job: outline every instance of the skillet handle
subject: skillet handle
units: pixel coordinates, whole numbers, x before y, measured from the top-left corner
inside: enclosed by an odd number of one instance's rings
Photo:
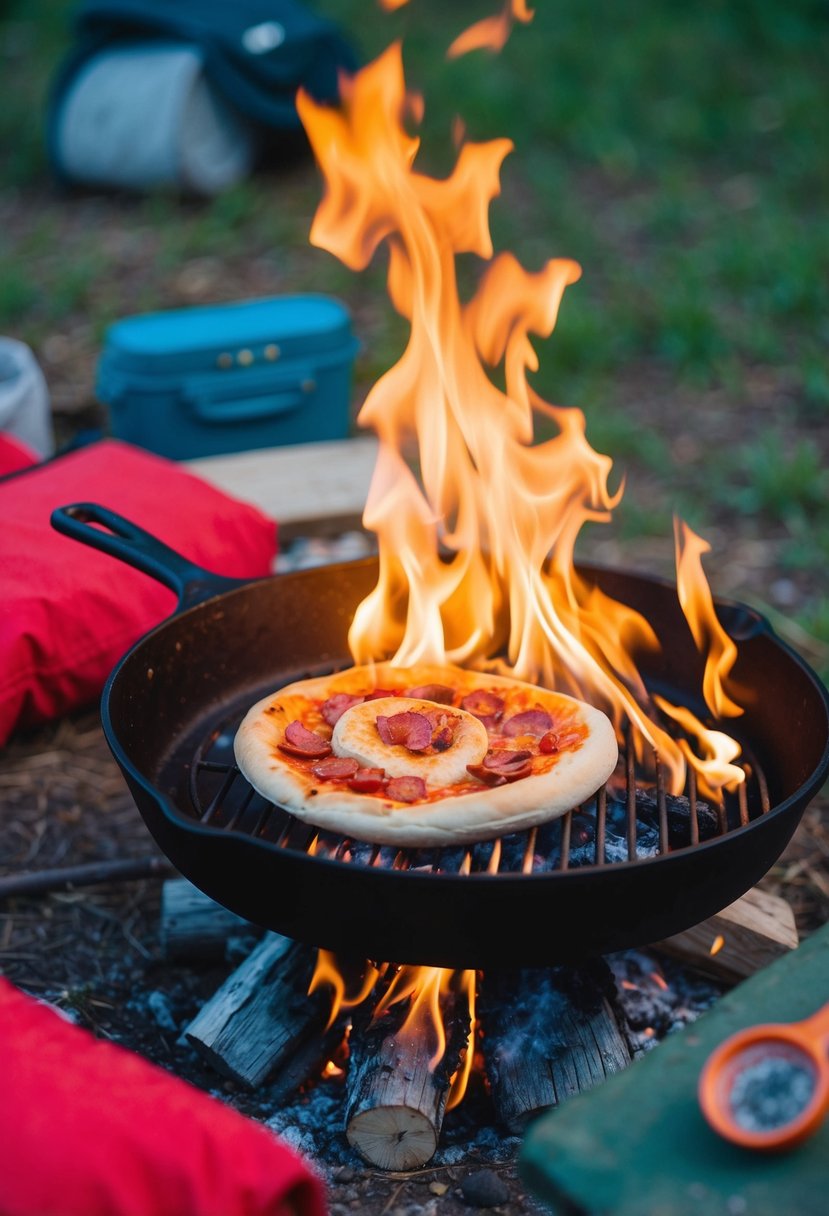
[[[93,548],[117,558],[159,581],[174,591],[179,597],[178,611],[184,610],[224,592],[246,584],[249,580],[225,577],[203,569],[137,525],[107,508],[95,503],[76,503],[55,509],[51,515],[51,524],[59,532]]]

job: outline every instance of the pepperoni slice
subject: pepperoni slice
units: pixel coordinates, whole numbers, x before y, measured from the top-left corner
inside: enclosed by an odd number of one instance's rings
[[[359,766],[358,761],[350,758],[330,756],[312,765],[311,771],[314,775],[322,780],[332,780],[351,778],[357,773]]]
[[[371,793],[376,792],[382,788],[385,777],[385,770],[381,768],[359,768],[355,774],[348,781],[349,787],[356,792],[365,793]]]
[[[510,718],[503,724],[502,731],[505,736],[513,737],[524,735],[535,735],[542,736],[551,730],[553,720],[548,712],[537,708],[519,713]]]
[[[299,720],[294,720],[287,726],[283,741],[279,745],[280,749],[288,754],[305,758],[320,759],[331,754],[331,747],[330,742],[314,732],[308,731]]]
[[[507,784],[507,777],[501,774],[498,770],[487,768],[482,764],[475,764],[471,765],[467,765],[467,770],[471,775],[490,787],[495,787]]]
[[[381,740],[389,746],[402,745],[412,752],[424,751],[432,742],[432,726],[425,715],[412,711],[407,711],[389,716],[381,715],[377,717],[376,724]]]
[[[525,762],[531,759],[532,753],[527,750],[516,751],[505,749],[489,749],[483,760],[483,765],[488,768],[497,769],[512,767]]]
[[[502,715],[505,707],[505,702],[495,694],[486,690],[476,690],[464,697],[461,703],[462,708],[477,717],[482,719],[491,717],[497,721]]]
[[[345,693],[336,693],[326,700],[320,708],[321,715],[327,723],[333,727],[345,711],[354,705],[362,703],[364,699],[362,696]]]
[[[372,700],[398,696],[398,690],[378,688],[375,688],[373,691],[365,695],[362,699],[367,702]]]
[[[489,715],[481,716],[475,715],[490,735],[497,731],[499,722],[501,715]]]
[[[489,750],[484,759],[481,766],[484,772],[492,774],[509,782],[515,781],[530,775],[532,771],[532,754],[527,751],[510,751],[505,749]]]
[[[417,776],[404,776],[391,779],[386,786],[386,794],[395,801],[410,803],[422,800],[426,797],[427,789],[424,780]]]
[[[455,690],[448,686],[439,684],[428,684],[408,689],[405,694],[409,697],[426,700],[442,704],[450,705],[454,702]]]
[[[546,754],[552,754],[560,751],[558,735],[551,731],[547,731],[539,741],[539,752]]]

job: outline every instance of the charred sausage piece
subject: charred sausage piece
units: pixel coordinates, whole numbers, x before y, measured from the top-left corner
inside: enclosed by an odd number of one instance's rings
[[[408,689],[405,695],[411,698],[426,700],[442,704],[452,705],[454,701],[455,690],[448,686],[439,684],[427,684]]]
[[[353,777],[359,769],[359,763],[355,759],[334,756],[330,756],[314,764],[311,769],[312,774],[322,780],[339,780]]]
[[[389,746],[401,745],[413,752],[424,751],[432,742],[432,725],[425,715],[412,711],[407,711],[402,713],[388,716],[381,715],[377,717],[376,724],[381,740]]]
[[[464,697],[460,706],[468,712],[481,719],[491,718],[498,722],[503,714],[505,703],[502,698],[487,690],[476,690]]]
[[[491,772],[509,782],[517,780],[529,775],[532,771],[532,754],[527,751],[514,751],[503,749],[492,749],[485,755],[481,767],[487,772]]]
[[[525,735],[532,735],[543,736],[552,729],[552,719],[549,713],[541,709],[536,708],[521,712],[511,717],[503,724],[502,733],[508,737],[515,737]]]
[[[345,711],[354,705],[362,703],[365,698],[345,693],[335,693],[321,705],[321,714],[325,721],[333,727]]]
[[[402,776],[392,779],[387,783],[385,792],[392,800],[408,803],[413,803],[425,799],[427,792],[427,788],[423,779],[418,776]]]
[[[507,784],[508,779],[502,773],[495,769],[485,767],[483,764],[474,764],[472,765],[467,765],[467,770],[471,775],[484,784],[491,787],[501,786]]]
[[[379,791],[383,786],[385,778],[385,770],[381,768],[359,768],[355,774],[347,780],[349,787],[356,792],[363,793],[373,793]]]
[[[300,721],[296,720],[287,725],[283,740],[279,745],[280,749],[290,755],[306,758],[320,759],[331,754],[332,749],[329,741],[314,732],[308,731]]]

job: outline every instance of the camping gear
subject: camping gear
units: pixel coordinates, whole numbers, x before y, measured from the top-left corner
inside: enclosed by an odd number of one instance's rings
[[[142,190],[166,186],[201,195],[214,195],[248,176],[255,161],[256,143],[252,128],[227,104],[210,84],[201,50],[187,45],[135,43],[105,50],[85,61],[65,95],[55,122],[54,142],[63,178],[90,185]]]
[[[825,990],[829,970],[829,925],[823,926],[792,951],[727,993],[691,1025],[676,1031],[631,1066],[540,1117],[529,1127],[519,1157],[519,1170],[531,1195],[557,1212],[586,1212],[614,1216],[641,1216],[644,1212],[669,1216],[779,1216],[783,1213],[818,1216],[826,1212],[829,1121],[791,1153],[757,1154],[724,1140],[707,1123],[697,1101],[697,1082],[706,1060],[725,1038],[754,1024],[759,1016],[778,1023],[796,1020],[814,1012],[815,994]]]
[[[829,1111],[829,1008],[828,1004],[801,1023],[767,1024],[750,1027],[728,1039],[710,1057],[700,1078],[699,1093],[701,1107],[709,1123],[722,1136],[743,1147],[767,1151],[786,1149],[794,1146],[815,1132]]]
[[[829,695],[805,663],[775,636],[767,622],[747,606],[718,603],[718,617],[739,646],[733,679],[745,696],[746,713],[734,723],[754,772],[745,804],[735,802],[706,838],[662,838],[656,856],[636,858],[636,817],[627,819],[635,850],[603,854],[611,818],[610,800],[598,793],[595,856],[577,865],[573,849],[580,817],[572,812],[550,829],[562,843],[557,868],[524,873],[526,847],[505,837],[502,854],[518,857],[514,867],[488,872],[491,843],[476,850],[471,873],[464,872],[465,849],[405,850],[363,848],[303,824],[254,793],[235,767],[231,744],[241,718],[257,700],[294,680],[351,666],[346,635],[357,606],[377,584],[376,559],[321,567],[246,583],[211,577],[128,521],[97,505],[83,502],[55,511],[52,522],[60,531],[146,571],[177,591],[182,608],[125,656],[108,681],[101,701],[104,732],[152,834],[182,874],[232,912],[298,940],[362,957],[454,967],[525,966],[573,960],[670,937],[731,903],[757,882],[778,858],[829,769]],[[703,665],[672,586],[644,576],[583,566],[580,576],[647,617],[662,645],[643,661],[645,685],[675,703],[699,707]],[[634,752],[627,748],[628,790],[622,805],[636,810]],[[528,847],[537,850],[541,829]]]
[[[53,453],[55,446],[48,388],[42,371],[31,349],[24,342],[8,337],[0,337],[0,431],[14,436],[39,457],[46,457]]]
[[[253,506],[238,501],[172,463],[114,440],[106,439],[0,479],[0,513],[5,524],[0,534],[0,568],[4,574],[0,607],[0,746],[14,729],[49,720],[96,700],[114,663],[133,642],[162,619],[174,606],[174,597],[156,582],[126,569],[115,572],[112,562],[93,552],[84,553],[50,528],[50,511],[69,498],[94,491],[105,503],[129,506],[134,515],[197,560],[224,574],[252,577],[269,573],[276,553],[276,525]]]
[[[9,1216],[127,1216],[179,1213],[189,1216],[325,1216],[323,1181],[308,1163],[258,1123],[116,1043],[97,1039],[55,1008],[30,997],[0,977],[0,1141],[3,1147],[3,1167],[0,1173],[0,1211]]]
[[[354,72],[358,57],[339,28],[295,0],[225,0],[208,4],[191,0],[88,0],[79,6],[74,21],[75,44],[59,70],[49,100],[47,138],[51,163],[58,176],[67,182],[132,189],[173,186],[203,194],[215,194],[248,173],[260,152],[276,156],[281,142],[291,145],[302,130],[294,99],[302,87],[320,102],[335,102],[338,96],[340,72]]]
[[[351,375],[356,346],[347,309],[329,296],[305,294],[144,314],[119,320],[108,329],[98,368],[97,395],[109,408],[111,431],[117,437],[173,459],[187,459],[272,446],[346,437],[349,428]]]

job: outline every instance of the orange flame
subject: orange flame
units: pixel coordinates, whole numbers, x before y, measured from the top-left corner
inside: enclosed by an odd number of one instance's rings
[[[309,995],[326,984],[332,988],[332,1005],[326,1029],[333,1025],[341,1009],[354,1007],[365,1001],[383,971],[367,963],[360,987],[353,996],[346,993],[346,980],[333,954],[320,948],[317,953],[317,963],[308,988]]]
[[[399,666],[426,662],[482,665],[501,649],[508,657],[490,664],[592,701],[609,711],[619,727],[631,721],[640,762],[658,750],[675,793],[685,787],[685,750],[647,714],[647,695],[633,657],[657,643],[644,617],[587,585],[574,570],[576,536],[587,521],[607,522],[622,493],[607,487],[612,461],[589,447],[582,412],[548,405],[532,390],[526,375],[538,367],[529,334],[551,335],[563,293],[581,274],[575,262],[555,258],[537,273],[526,272],[509,253],[492,258],[488,205],[498,194],[501,162],[512,146],[505,139],[462,146],[452,175],[439,182],[413,169],[420,142],[403,128],[407,102],[400,46],[396,44],[344,85],[342,109],[324,108],[300,93],[299,110],[325,178],[325,193],[312,225],[311,239],[355,269],[364,268],[384,240],[389,248],[388,286],[392,302],[412,326],[403,358],[371,389],[358,419],[380,436],[379,454],[364,514],[365,526],[379,535],[380,575],[376,589],[359,606],[348,638],[356,663],[392,655]],[[465,306],[459,299],[454,259],[466,251],[491,261],[474,296]],[[540,415],[559,430],[553,438],[533,445],[533,415]],[[414,441],[419,451],[420,482],[404,456]],[[504,392],[493,383],[488,370],[503,366]]]
[[[659,696],[654,696],[654,703],[695,739],[699,750],[695,752],[685,738],[678,741],[683,753],[697,774],[698,787],[703,797],[719,802],[723,788],[734,790],[745,781],[745,771],[731,762],[739,756],[741,750],[740,745],[730,736],[722,732],[705,728],[690,711],[682,707],[674,706]]]
[[[324,178],[324,192],[311,227],[311,241],[357,271],[365,268],[382,246],[388,250],[387,286],[392,304],[411,326],[405,352],[371,389],[357,421],[378,434],[379,451],[363,522],[379,539],[379,574],[376,588],[358,607],[348,637],[356,664],[391,658],[399,666],[450,663],[504,672],[576,695],[608,711],[621,737],[630,725],[636,758],[645,770],[658,752],[672,792],[682,793],[690,763],[702,795],[716,799],[744,777],[733,761],[741,749],[728,735],[706,729],[689,711],[648,694],[636,661],[659,644],[645,617],[590,585],[575,571],[574,546],[585,522],[608,523],[624,489],[610,490],[611,459],[591,449],[582,412],[543,402],[527,380],[539,365],[531,338],[552,335],[565,289],[582,275],[576,262],[561,257],[530,273],[508,252],[495,257],[489,228],[489,205],[499,196],[501,165],[513,146],[507,139],[468,143],[460,120],[453,127],[459,149],[453,172],[440,181],[415,170],[420,141],[407,126],[423,120],[423,98],[406,91],[400,44],[395,43],[375,61],[342,83],[340,108],[325,107],[300,91],[297,107]],[[737,652],[718,622],[699,558],[707,546],[687,528],[677,525],[677,572],[680,600],[697,646],[707,655],[703,695],[714,716],[741,712],[723,689]],[[450,994],[466,993],[474,1023],[474,973],[403,967],[394,974],[376,1013],[404,999],[410,1003],[404,1028],[434,1041],[433,1066],[446,1050],[441,1009]],[[524,0],[510,0],[498,16],[473,26],[453,44],[449,55],[505,42],[513,22],[533,17]],[[357,994],[350,995],[332,957],[321,951],[312,986],[332,985],[332,1022],[340,1008],[364,1001],[382,970],[367,969]],[[458,293],[456,258],[469,252],[488,263],[475,292],[464,302]],[[454,1080],[451,1105],[460,1100],[474,1057],[471,1036],[463,1066]],[[658,709],[685,735],[677,740],[659,724]],[[533,423],[539,418],[550,437],[536,442]],[[496,843],[487,869],[497,871],[501,847]],[[380,0],[386,8],[400,7],[405,0]]]
[[[455,971],[433,967],[404,966],[397,969],[374,1009],[374,1018],[378,1017],[395,1005],[408,1001],[409,1006],[405,1019],[398,1033],[408,1038],[435,1042],[429,1065],[430,1069],[436,1068],[446,1052],[446,1037],[442,1009],[448,1000],[463,1002],[469,1008],[470,1028],[466,1049],[460,1066],[451,1079],[447,1110],[460,1103],[465,1093],[474,1058],[475,1014],[475,971]],[[320,948],[315,969],[309,987],[309,994],[326,985],[332,989],[332,1007],[326,1029],[332,1025],[341,1009],[360,1005],[368,998],[377,980],[389,970],[386,966],[379,969],[367,964],[361,987],[356,993],[347,996],[345,979],[334,955]]]
[[[446,57],[453,59],[475,50],[484,49],[500,51],[508,40],[515,20],[525,24],[532,20],[534,13],[527,5],[525,0],[506,0],[500,13],[476,22],[457,37],[449,47]]]
[[[675,517],[675,532],[677,583],[679,600],[698,649],[706,658],[703,693],[707,706],[716,717],[737,716],[743,713],[743,709],[726,695],[723,685],[737,658],[737,646],[728,636],[717,618],[709,586],[702,570],[701,557],[712,548],[707,542],[693,532],[685,522]]]
[[[461,1066],[451,1079],[447,1110],[459,1104],[465,1093],[474,1055],[473,1049],[475,1029],[475,971],[458,972],[434,967],[403,966],[398,971],[375,1010],[376,1018],[392,1006],[406,1000],[410,1002],[408,1013],[399,1033],[414,1038],[434,1038],[435,1046],[429,1062],[430,1069],[435,1069],[445,1055],[446,1041],[442,1009],[446,1000],[450,998],[467,1001],[471,1022],[467,1045]]]

